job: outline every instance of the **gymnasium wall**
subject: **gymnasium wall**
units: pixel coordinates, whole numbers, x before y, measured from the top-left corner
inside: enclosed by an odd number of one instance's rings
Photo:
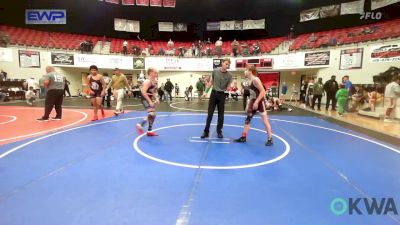
[[[331,62],[329,67],[317,69],[297,69],[291,70],[281,71],[281,82],[285,80],[289,87],[295,82],[296,84],[300,84],[301,80],[301,75],[319,77],[323,77],[323,83],[331,78],[332,75],[336,75],[336,81],[340,82],[342,77],[345,75],[349,75],[351,81],[355,84],[373,84],[373,76],[377,75],[381,72],[384,72],[392,66],[400,67],[400,62],[378,63],[371,63],[370,60],[371,51],[371,47],[378,45],[391,45],[396,44],[400,46],[400,39],[395,40],[381,42],[383,41],[372,43],[365,43],[354,45],[350,45],[343,47],[338,47],[325,50],[316,50],[316,52],[330,50],[331,57],[330,58]],[[340,56],[341,50],[350,49],[353,48],[364,48],[363,60],[361,69],[343,70],[339,70],[340,62]],[[291,93],[290,88],[289,88],[287,98],[289,98]],[[297,74],[292,75],[292,70]]]
[[[396,44],[400,45],[400,39],[383,42],[366,43],[355,45],[351,45],[344,47],[338,47],[329,49],[317,50],[315,51],[325,51],[330,50],[331,54],[331,63],[329,67],[317,69],[302,69],[284,70],[280,71],[281,75],[280,82],[285,81],[290,88],[293,83],[300,85],[301,75],[313,76],[318,77],[322,77],[324,82],[329,79],[333,75],[337,75],[337,81],[340,81],[341,77],[345,75],[350,75],[350,80],[354,83],[359,83],[368,84],[373,83],[372,77],[377,74],[386,70],[392,66],[400,67],[400,62],[378,63],[370,63],[371,46],[380,45],[389,45]],[[31,48],[11,47],[12,51],[12,62],[0,62],[0,68],[7,72],[9,78],[26,79],[32,77],[38,79],[45,74],[45,67],[50,64],[49,54],[47,50]],[[165,83],[167,78],[170,78],[173,83],[177,83],[181,88],[181,95],[184,89],[190,85],[194,86],[198,79],[203,75],[211,74],[211,71],[200,72],[180,71],[161,71],[159,75],[159,83]],[[362,69],[344,70],[339,70],[340,58],[340,50],[355,48],[364,48]],[[77,90],[82,88],[81,72],[88,72],[88,68],[56,67],[56,71],[66,76],[71,83],[70,90],[73,95],[77,95]],[[40,56],[41,68],[19,68],[18,50],[32,50],[40,52]],[[122,72],[126,74],[132,74],[133,82],[136,83],[136,74],[140,74],[140,70],[123,70]],[[231,71],[236,78],[239,84],[243,75],[243,71]],[[107,71],[111,76],[113,71],[109,69],[100,69],[100,73]],[[289,89],[288,97],[291,94]],[[295,74],[291,73],[295,70]],[[61,52],[55,51],[52,52]]]

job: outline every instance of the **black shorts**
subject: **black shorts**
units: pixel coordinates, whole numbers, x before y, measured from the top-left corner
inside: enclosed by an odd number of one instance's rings
[[[95,92],[90,94],[90,98],[102,98],[101,93],[103,91],[99,90],[93,90],[91,91]]]
[[[255,99],[251,99],[248,104],[247,109],[247,113],[255,114],[257,111],[261,113],[267,112],[266,111],[265,101],[263,98],[258,104],[257,110],[253,110],[253,106],[254,106]]]

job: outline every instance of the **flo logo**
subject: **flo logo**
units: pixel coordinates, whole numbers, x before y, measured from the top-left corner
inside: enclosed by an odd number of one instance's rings
[[[393,198],[350,198],[346,199],[342,198],[336,198],[331,201],[330,208],[333,214],[338,215],[343,215],[347,213],[350,215],[386,215],[389,213],[396,215],[398,215],[398,213],[395,202]]]
[[[382,13],[380,12],[364,12],[360,14],[360,20],[370,20],[368,19],[376,20],[380,20],[382,17]]]

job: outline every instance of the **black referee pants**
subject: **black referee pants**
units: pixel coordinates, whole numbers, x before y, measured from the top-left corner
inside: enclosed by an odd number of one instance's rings
[[[60,118],[61,120],[62,114],[62,106],[64,91],[64,89],[50,89],[52,90],[48,90],[45,101],[45,112],[43,118],[44,119],[48,119],[53,107],[55,107],[56,113],[56,118]]]
[[[209,133],[210,125],[213,117],[213,113],[214,113],[216,106],[218,109],[218,113],[217,132],[218,134],[222,134],[222,130],[224,121],[224,116],[225,96],[224,92],[218,92],[214,90],[212,90],[210,97],[208,108],[208,114],[206,124],[204,131],[205,133]]]

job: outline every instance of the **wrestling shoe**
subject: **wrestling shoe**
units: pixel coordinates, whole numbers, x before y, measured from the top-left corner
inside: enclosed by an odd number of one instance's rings
[[[239,138],[234,140],[234,142],[241,143],[246,143],[246,137],[243,137],[243,136]]]

